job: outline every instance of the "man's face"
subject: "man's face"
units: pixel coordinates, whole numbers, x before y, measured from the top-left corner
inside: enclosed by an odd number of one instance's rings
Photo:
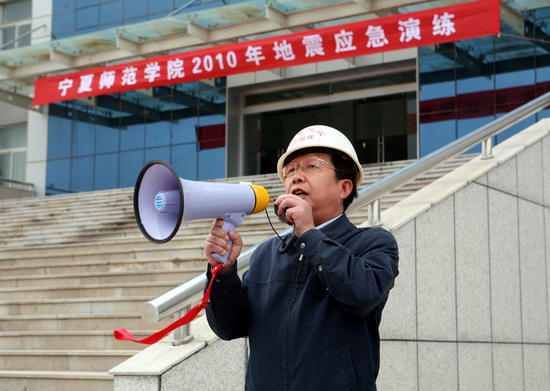
[[[289,176],[285,179],[285,192],[289,194],[293,194],[298,196],[310,204],[312,208],[315,225],[321,224],[337,216],[343,212],[343,201],[351,191],[353,185],[350,180],[338,180],[337,176],[330,154],[324,153],[311,153],[296,157],[288,163],[301,163],[306,159],[310,157],[317,157],[323,160],[316,168],[309,168],[297,167],[293,174]]]

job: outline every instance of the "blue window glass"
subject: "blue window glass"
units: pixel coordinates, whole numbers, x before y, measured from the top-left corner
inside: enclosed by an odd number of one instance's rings
[[[530,85],[535,83],[535,74],[532,68],[527,70],[513,72],[509,72],[496,75],[496,89],[501,89],[520,86]]]
[[[48,161],[47,165],[46,184],[46,190],[47,194],[57,194],[69,192],[70,188],[69,182],[70,164],[71,161],[68,159],[64,159],[60,160],[52,160]]]
[[[98,2],[98,0],[77,0],[77,7],[85,7],[97,4]],[[74,1],[73,2],[74,4]]]
[[[144,147],[145,125],[139,124],[140,125],[129,126],[128,128],[120,130],[121,134],[121,150],[125,151],[133,149],[140,149]]]
[[[111,153],[113,154],[97,155],[95,159],[95,167],[94,190],[98,190],[116,188],[118,187],[118,154]]]
[[[165,12],[166,16],[175,9],[174,6],[174,1],[172,0],[149,0],[149,12],[152,13],[156,13]]]
[[[173,166],[178,173],[182,178],[193,180],[198,180],[198,164],[197,145],[195,144],[187,144],[185,145],[180,145],[172,147],[172,151],[171,162]]]
[[[75,5],[75,4],[74,0],[54,0],[52,5],[53,13],[55,13],[74,9]]]
[[[96,128],[96,147],[95,152],[99,154],[109,152],[114,152],[119,150],[119,143],[120,129],[114,128],[97,125]]]
[[[147,9],[147,0],[124,0],[124,19],[126,23],[130,19],[142,17],[146,16],[148,12]]]
[[[76,122],[76,128],[74,132],[74,136],[72,142],[72,156],[80,156],[89,155],[93,154],[94,150],[94,125],[84,122]]]
[[[478,91],[471,91],[459,94],[456,101],[457,113],[458,118],[476,118],[488,116],[492,116],[496,113],[495,96],[491,83],[489,87],[481,89]],[[474,88],[472,83],[468,81],[472,79],[466,79],[457,81],[457,85],[460,85],[462,81],[464,81],[463,86],[470,84],[467,88]],[[477,80],[480,85],[484,84],[481,80]],[[480,78],[472,78],[475,80]]]
[[[180,7],[189,3],[189,1],[187,0],[174,0],[174,9],[178,9]],[[184,12],[197,7],[198,6],[202,5],[202,1],[198,1],[186,7]],[[223,3],[219,4],[222,5],[223,5]]]
[[[146,135],[146,147],[165,146],[170,145],[171,137],[170,138],[171,127],[169,123],[163,122],[155,122],[147,124],[145,129]]]
[[[148,162],[152,160],[163,160],[167,162],[170,162],[170,147],[163,147],[159,148],[149,148],[145,150],[145,162]]]
[[[119,167],[119,177],[118,179],[119,187],[130,187],[134,186],[138,175],[145,163],[144,160],[144,152],[142,149],[137,151],[133,151],[123,152],[120,154]]]
[[[123,20],[123,24],[134,24],[142,22],[149,20],[150,19],[146,16],[140,16],[142,17],[137,17]]]
[[[223,115],[210,115],[208,116],[203,116],[199,117],[198,121],[198,126],[206,126],[211,125],[224,124],[225,122],[226,117]]]
[[[99,19],[99,23],[104,27],[103,25],[122,21],[123,11],[123,5],[122,0],[100,4]]]
[[[70,11],[71,12],[67,12],[57,13],[53,15],[52,26],[52,33],[55,38],[59,39],[61,34],[75,31],[75,19],[74,12]]]
[[[60,117],[50,116],[49,118],[48,133],[48,159],[52,159],[65,158],[71,156],[71,121]]]
[[[93,190],[93,182],[94,158],[90,156],[91,157],[73,158],[71,164],[71,183],[70,181],[71,190],[78,192],[85,191],[89,191]]]
[[[420,98],[422,101],[440,98],[445,97],[452,97],[456,95],[455,88],[455,84],[454,80],[452,81],[443,82],[439,83],[425,84],[420,87]]]
[[[546,82],[550,81],[550,67],[542,67],[537,69],[536,70],[536,79],[537,83]]]
[[[191,143],[197,142],[196,128],[197,122],[197,118],[190,118],[186,119],[180,120],[172,126],[172,144]]]
[[[449,121],[445,121],[423,124],[420,125],[420,156],[423,157],[456,139],[456,120],[451,120]]]
[[[76,29],[78,30],[87,29],[98,26],[99,22],[99,8],[97,5],[95,6],[79,9],[77,10],[76,15]]]
[[[457,82],[457,93],[460,94],[479,92],[482,91],[493,90],[494,85],[494,81],[492,76],[488,77],[479,76],[470,78],[460,79]]]
[[[224,178],[225,176],[225,148],[217,148],[213,149],[204,150],[199,152],[199,168],[198,179],[201,180]]]
[[[77,32],[72,36],[76,35],[80,35],[92,33],[97,31],[99,26],[95,25],[94,26],[77,30]]]

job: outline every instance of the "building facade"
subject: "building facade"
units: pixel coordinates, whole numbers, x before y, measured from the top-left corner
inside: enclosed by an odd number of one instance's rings
[[[2,26],[0,121],[0,177],[33,183],[38,194],[56,194],[133,186],[140,169],[149,160],[162,159],[171,163],[182,178],[197,180],[275,172],[275,163],[294,134],[303,127],[317,122],[341,129],[353,141],[362,163],[415,159],[433,151],[550,90],[550,7],[545,1],[527,0],[501,2],[500,34],[447,43],[287,67],[71,100],[35,107],[30,104],[34,79],[54,74],[166,54],[207,46],[225,44],[275,34],[417,11],[457,3],[449,1],[388,1],[385,9],[357,11],[358,1],[285,2],[181,0],[17,0],[0,2]],[[201,45],[178,44],[171,41],[199,25],[206,36]],[[495,137],[497,143],[542,118],[550,116],[550,110],[543,111]],[[275,8],[287,16],[283,27],[273,28],[273,14]],[[142,44],[151,44],[149,53],[143,53]],[[304,22],[292,22],[291,15]],[[235,25],[243,31],[232,32]]]

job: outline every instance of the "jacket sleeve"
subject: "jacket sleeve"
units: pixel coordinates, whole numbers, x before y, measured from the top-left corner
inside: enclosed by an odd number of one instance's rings
[[[354,238],[353,243],[340,244],[328,238],[320,230],[310,230],[300,237],[295,246],[302,249],[305,258],[312,266],[314,271],[325,285],[330,294],[342,307],[347,312],[363,317],[387,299],[390,290],[394,285],[394,280],[398,273],[398,249],[396,241],[391,233],[381,228],[370,228],[362,231],[358,238]]]
[[[217,336],[224,340],[228,340],[248,336],[248,330],[247,291],[242,285],[241,280],[237,273],[237,264],[225,273],[216,275],[211,291],[210,301],[206,309],[207,320],[211,328]],[[211,267],[209,264],[207,272],[207,285],[211,280]]]

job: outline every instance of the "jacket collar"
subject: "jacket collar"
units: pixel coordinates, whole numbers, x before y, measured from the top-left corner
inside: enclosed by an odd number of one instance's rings
[[[350,221],[345,213],[344,213],[330,224],[320,229],[326,236],[331,238],[336,239],[342,236],[346,233],[355,228],[356,228],[354,224]]]

